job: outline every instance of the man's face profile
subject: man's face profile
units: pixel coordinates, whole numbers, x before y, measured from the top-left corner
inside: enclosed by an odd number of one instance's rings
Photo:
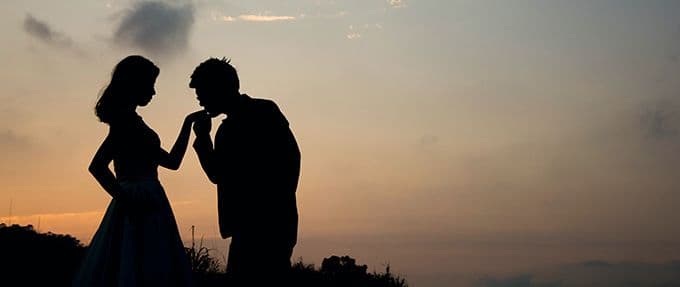
[[[211,114],[215,114],[219,113],[218,98],[219,97],[218,92],[216,89],[208,87],[207,85],[200,85],[195,87],[195,92],[197,96],[197,100],[199,101],[199,105],[205,108],[206,111]]]

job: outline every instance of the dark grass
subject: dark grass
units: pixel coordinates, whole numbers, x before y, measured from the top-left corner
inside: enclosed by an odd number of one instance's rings
[[[0,223],[0,286],[70,286],[72,278],[85,254],[87,247],[72,236],[49,233],[38,233],[32,226],[8,225]],[[389,264],[383,272],[367,272],[368,266],[357,264],[356,260],[348,256],[331,256],[324,259],[319,269],[312,264],[306,264],[300,259],[292,264],[289,281],[291,286],[308,287],[347,287],[351,286],[374,287],[408,287],[407,281],[402,277],[391,273]],[[197,287],[230,286],[230,276],[224,272],[219,260],[211,255],[211,250],[203,246],[202,239],[197,246],[192,237],[192,246],[185,249],[190,262],[195,282]],[[267,276],[267,270],[262,270],[262,276]]]

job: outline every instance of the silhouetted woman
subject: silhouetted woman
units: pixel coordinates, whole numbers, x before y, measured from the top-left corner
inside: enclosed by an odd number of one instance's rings
[[[154,83],[160,71],[152,62],[140,56],[128,56],[116,65],[111,80],[96,104],[96,114],[101,121],[109,125],[109,133],[97,151],[88,169],[104,189],[113,197],[98,229],[93,238],[80,270],[74,280],[74,286],[191,286],[190,269],[173,213],[163,188],[158,180],[157,166],[178,170],[186,150],[192,123],[204,112],[196,112],[186,116],[177,140],[169,153],[161,148],[159,137],[142,119],[135,111],[137,106],[146,106],[155,94]],[[113,160],[115,175],[108,167]]]

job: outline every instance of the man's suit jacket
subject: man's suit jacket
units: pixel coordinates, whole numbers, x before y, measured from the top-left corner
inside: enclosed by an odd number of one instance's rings
[[[240,236],[252,241],[272,243],[284,243],[289,246],[294,246],[297,238],[298,217],[295,193],[297,188],[300,169],[300,153],[296,140],[289,127],[288,122],[275,103],[269,100],[255,99],[243,95],[244,103],[238,112],[230,113],[218,128],[215,138],[214,152],[210,158],[208,175],[213,183],[217,183],[220,233],[223,238]],[[201,150],[197,142],[197,153]]]

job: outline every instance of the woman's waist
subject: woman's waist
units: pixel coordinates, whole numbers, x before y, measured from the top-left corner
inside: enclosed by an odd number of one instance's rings
[[[116,178],[120,181],[158,181],[158,175],[157,166],[130,166],[123,168],[122,166],[118,166],[115,170]]]
[[[141,183],[146,182],[155,183],[159,183],[158,174],[156,173],[134,174],[128,174],[122,173],[124,174],[117,174],[117,176],[116,177],[119,183]]]
[[[164,190],[160,182],[157,177],[146,177],[138,176],[136,177],[126,177],[118,178],[118,182],[123,192],[131,194],[164,194]]]
[[[156,176],[118,176],[117,179],[120,182],[159,182],[158,177]]]

